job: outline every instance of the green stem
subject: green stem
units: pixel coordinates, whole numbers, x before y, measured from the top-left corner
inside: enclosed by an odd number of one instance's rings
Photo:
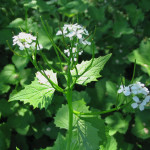
[[[131,103],[132,101],[133,100],[130,101],[127,103],[119,107],[108,110],[104,111],[100,111],[88,113],[84,113],[73,110],[73,113],[78,116],[82,116],[80,115],[85,116],[98,115],[109,113],[115,111],[117,111],[125,107]]]
[[[73,122],[73,115],[72,100],[72,90],[70,86],[71,84],[72,76],[71,78],[70,67],[70,62],[68,62],[68,74],[67,87],[68,87],[67,94],[68,107],[69,111],[69,132],[68,130],[69,134],[67,146],[67,150],[71,150],[71,146],[72,136]]]

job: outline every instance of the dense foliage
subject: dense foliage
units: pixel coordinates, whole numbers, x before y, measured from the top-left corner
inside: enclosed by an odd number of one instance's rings
[[[84,52],[79,58],[79,67],[82,75],[84,71],[84,66],[89,64],[92,56],[92,47],[95,47],[95,57],[92,68],[85,76],[92,76],[86,80],[79,79],[72,92],[73,102],[73,107],[76,111],[89,113],[93,111],[106,111],[115,108],[116,104],[122,105],[133,98],[116,94],[122,82],[126,85],[130,84],[134,70],[135,58],[136,60],[136,68],[133,82],[139,81],[143,83],[148,89],[150,85],[149,75],[150,77],[150,27],[150,0],[137,0],[133,1],[127,0],[67,0],[6,0],[8,1],[0,0],[0,50],[0,69],[1,67],[0,78],[0,150],[4,150],[8,149],[13,150],[17,149],[24,150],[32,149],[33,150],[64,150],[66,145],[67,139],[66,132],[68,129],[68,105],[64,95],[53,89],[49,91],[45,85],[40,86],[35,77],[36,70],[30,61],[28,57],[19,57],[25,55],[25,51],[20,51],[18,47],[12,46],[13,42],[12,36],[19,34],[22,30],[37,35],[39,43],[43,45],[42,51],[47,58],[49,64],[57,68],[59,65],[57,56],[55,53],[53,45],[46,33],[42,24],[43,19],[56,44],[64,51],[64,45],[60,42],[61,38],[55,35],[64,24],[77,23],[84,26],[88,29],[90,35],[95,35],[88,37],[94,43],[82,48]],[[150,111],[150,106],[147,106],[142,112],[138,109],[133,109],[130,104],[115,111],[94,117],[85,116],[81,117],[74,116],[74,131],[72,137],[72,141],[80,140],[80,145],[75,142],[71,149],[78,150],[95,150],[99,149],[104,150],[148,150],[150,143],[150,119],[149,115]],[[62,88],[67,86],[64,78],[60,74],[56,80],[55,73],[51,72],[57,85],[57,79]],[[47,65],[40,56],[39,50],[37,56],[38,63],[45,69],[48,69]],[[75,75],[75,70],[72,70],[71,75]],[[32,89],[35,85],[38,90]],[[39,92],[41,95],[40,100],[38,96]],[[35,104],[37,97],[39,101]],[[63,70],[67,70],[66,65]],[[29,94],[25,95],[24,91]],[[25,98],[28,101],[24,102]]]

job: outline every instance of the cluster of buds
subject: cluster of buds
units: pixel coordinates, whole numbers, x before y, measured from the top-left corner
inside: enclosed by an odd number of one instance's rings
[[[129,86],[125,86],[121,85],[119,91],[118,89],[118,93],[122,93],[126,96],[128,96],[133,95],[132,100],[133,98],[134,103],[131,104],[131,107],[135,109],[135,108],[139,108],[142,112],[149,101],[150,103],[150,97],[149,93],[150,93],[148,89],[146,88],[144,84],[140,82],[136,82],[136,83],[128,85]]]
[[[34,36],[28,33],[20,32],[19,35],[13,36],[13,45],[18,45],[20,50],[23,50],[27,48],[28,50],[28,48],[32,48],[33,50],[37,49],[38,50],[42,49],[44,47],[40,44],[36,44],[36,39],[38,39]]]

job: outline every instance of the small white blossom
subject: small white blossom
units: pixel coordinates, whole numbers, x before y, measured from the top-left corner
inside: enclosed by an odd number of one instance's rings
[[[139,99],[136,95],[135,97],[134,95],[133,100],[136,102],[131,104],[131,105],[134,109],[138,107],[139,107],[139,108],[142,112],[144,110],[144,106],[147,104],[143,101],[143,102],[139,100]]]
[[[124,87],[126,86],[121,85],[119,91],[118,89],[118,93],[122,93],[123,92],[125,96],[129,96],[131,94],[130,89],[129,87]]]
[[[64,52],[68,57],[72,56],[71,57],[70,61],[74,61],[72,60],[77,61],[77,55],[82,55],[83,51],[78,51],[77,48],[73,47],[73,48],[69,50],[69,49],[64,50]]]
[[[84,45],[91,45],[91,42],[89,42],[85,40],[85,36],[88,36],[89,34],[87,30],[83,27],[80,25],[79,26],[76,22],[76,24],[65,24],[62,30],[63,31],[59,30],[56,34],[57,35],[64,35],[62,36],[67,37],[71,40],[73,40],[73,39],[75,36],[78,40],[79,38],[80,43],[82,43]]]
[[[36,47],[35,48],[36,44],[36,37],[28,33],[22,32],[21,31],[18,35],[14,36],[13,37],[13,45],[18,45],[20,50],[24,50],[26,48],[30,48],[35,49]],[[39,50],[43,48],[41,44],[40,43],[37,47],[37,50]]]

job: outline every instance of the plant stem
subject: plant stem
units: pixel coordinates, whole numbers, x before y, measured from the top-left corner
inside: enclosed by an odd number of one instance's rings
[[[70,150],[71,143],[72,139],[72,135],[73,121],[73,114],[72,101],[72,90],[71,89],[67,91],[67,99],[68,103],[69,115],[69,132],[68,130],[69,134],[67,146],[67,150]]]
[[[71,81],[72,79],[70,71],[70,61],[68,64],[68,73],[67,78],[68,76],[67,85],[68,89],[67,90],[67,96],[66,94],[68,103],[69,115],[69,132],[68,130],[69,134],[67,146],[67,150],[70,150],[71,143],[72,139],[72,135],[73,123],[73,115],[72,100],[72,90],[70,86],[71,86]]]

